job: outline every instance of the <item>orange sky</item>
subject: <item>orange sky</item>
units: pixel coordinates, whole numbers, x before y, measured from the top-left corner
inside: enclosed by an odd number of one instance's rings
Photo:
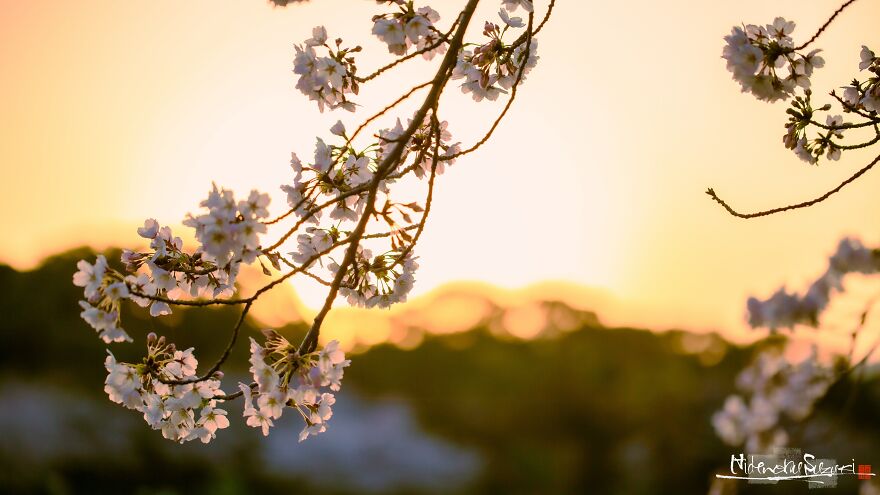
[[[452,280],[478,280],[505,287],[520,287],[546,280],[562,280],[603,290],[637,310],[617,311],[616,321],[654,326],[683,325],[695,328],[740,328],[747,294],[767,295],[783,282],[799,288],[822,270],[839,237],[853,233],[874,244],[880,239],[872,213],[880,204],[878,176],[870,174],[824,205],[795,213],[746,222],[728,216],[702,194],[709,185],[744,211],[799,201],[820,194],[863,165],[869,155],[852,153],[839,162],[810,168],[781,146],[785,104],[770,105],[741,94],[721,61],[722,37],[739,21],[766,23],[778,14],[797,21],[795,40],[805,39],[839,3],[835,1],[672,2],[559,2],[554,18],[539,38],[541,61],[524,86],[519,100],[488,146],[459,162],[438,183],[432,217],[418,249],[422,262],[415,293],[424,293]],[[134,229],[149,216],[174,225],[195,208],[214,180],[241,193],[255,187],[273,193],[274,211],[283,211],[284,199],[276,187],[289,178],[289,152],[310,157],[314,140],[340,117],[350,126],[357,122],[351,114],[321,114],[292,88],[292,44],[303,41],[317,23],[368,50],[358,64],[364,72],[388,60],[387,53],[370,34],[369,16],[383,9],[370,0],[322,0],[278,10],[260,1],[214,2],[0,1],[0,113],[0,205],[4,212],[0,259],[21,268],[33,266],[44,256],[75,245],[132,245],[138,241]],[[819,93],[845,83],[856,74],[860,45],[880,46],[880,3],[862,0],[845,13],[819,41],[829,63],[812,80]],[[454,136],[468,143],[490,123],[500,106],[452,98],[445,113]],[[417,61],[364,89],[362,115],[392,99],[401,84],[425,80],[432,66]],[[460,2],[433,2],[445,25]],[[490,17],[500,2],[487,0],[477,19]],[[320,295],[305,286],[305,302],[319,301]]]

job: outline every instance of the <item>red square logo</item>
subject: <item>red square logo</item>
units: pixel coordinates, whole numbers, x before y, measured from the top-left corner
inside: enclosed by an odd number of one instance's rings
[[[860,480],[870,480],[872,477],[871,465],[858,465],[858,473],[857,478]]]

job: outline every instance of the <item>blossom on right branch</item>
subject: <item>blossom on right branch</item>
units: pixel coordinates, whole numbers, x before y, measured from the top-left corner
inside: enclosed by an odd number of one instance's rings
[[[532,38],[528,44],[529,52],[525,53],[527,43],[519,38],[515,43],[507,44],[503,41],[503,37],[511,27],[523,23],[514,23],[503,10],[499,14],[503,22],[503,28],[492,22],[485,22],[483,33],[489,40],[472,50],[468,49],[462,50],[452,75],[452,79],[465,79],[461,86],[463,93],[470,94],[476,103],[485,99],[493,101],[512,87],[522,71],[519,83],[523,82],[530,71],[537,63],[537,39]]]
[[[792,328],[796,325],[818,326],[820,313],[827,307],[832,291],[843,291],[842,280],[847,273],[856,272],[866,274],[873,274],[880,270],[880,252],[865,247],[858,239],[844,238],[839,244],[836,253],[830,257],[828,269],[815,281],[803,295],[788,292],[783,286],[766,301],[751,297],[747,300],[748,322],[753,328],[766,327],[772,330],[780,328]]]

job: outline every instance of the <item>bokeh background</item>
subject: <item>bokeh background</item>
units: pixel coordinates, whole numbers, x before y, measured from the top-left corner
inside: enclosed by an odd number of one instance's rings
[[[102,392],[104,348],[78,316],[79,290],[69,284],[77,259],[140,245],[135,229],[148,216],[174,226],[203,198],[213,180],[241,194],[255,187],[273,193],[273,213],[286,209],[278,185],[290,181],[289,152],[310,157],[314,143],[339,117],[350,126],[432,72],[433,63],[414,61],[363,88],[358,114],[321,114],[293,88],[293,45],[309,37],[314,24],[366,49],[358,65],[365,72],[390,60],[385,48],[370,35],[370,17],[384,8],[362,0],[315,0],[278,9],[260,0],[233,2],[0,1],[0,205],[5,236],[0,236],[0,491],[15,493],[250,493],[272,489],[325,493],[628,493],[705,492],[716,469],[726,467],[731,451],[713,435],[710,420],[765,332],[746,329],[743,317],[747,295],[768,296],[782,284],[801,289],[822,271],[839,238],[850,234],[876,246],[877,177],[869,174],[820,207],[753,221],[732,219],[702,193],[709,186],[741,210],[762,209],[818,196],[867,162],[870,153],[851,153],[839,162],[810,168],[781,146],[785,104],[767,105],[739,92],[720,59],[723,36],[739,22],[765,23],[780,15],[797,21],[795,40],[806,39],[839,4],[835,2],[561,2],[539,40],[540,62],[521,89],[516,103],[490,143],[453,166],[438,182],[430,221],[418,247],[421,264],[412,301],[390,311],[333,310],[324,337],[339,339],[354,356],[329,432],[298,445],[296,418],[287,417],[267,440],[238,421],[236,405],[229,408],[233,426],[210,445],[173,445],[145,427],[137,415],[109,403]],[[832,455],[880,460],[880,395],[870,374],[847,418],[838,413],[851,383],[834,388],[801,440]],[[880,46],[880,3],[856,2],[819,40],[828,64],[812,78],[819,94],[844,84],[856,75],[860,45]],[[231,315],[224,311],[181,311],[155,322],[135,312],[137,342],[151,329],[208,357],[220,353]],[[269,326],[298,337],[324,295],[308,278],[277,290],[256,305],[246,332]],[[805,335],[829,352],[840,351],[867,300],[880,289],[875,281],[849,280],[850,295],[835,303],[820,332]],[[467,143],[480,136],[501,106],[452,95],[444,105],[454,137]],[[246,374],[244,348],[230,362],[230,376]],[[476,20],[495,17],[498,1],[484,0]],[[460,2],[433,3],[448,24]],[[748,489],[766,494],[805,489],[790,485]],[[262,275],[244,275],[245,290]],[[138,354],[137,344],[118,352]]]

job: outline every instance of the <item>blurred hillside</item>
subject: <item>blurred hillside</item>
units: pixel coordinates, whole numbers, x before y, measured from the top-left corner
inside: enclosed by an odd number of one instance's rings
[[[733,390],[734,377],[750,359],[753,349],[732,346],[718,336],[603,327],[596,314],[574,309],[558,301],[534,301],[546,318],[531,340],[504,328],[522,324],[523,314],[494,304],[470,329],[453,333],[415,328],[418,344],[361,346],[348,370],[328,432],[301,444],[296,441],[300,418],[285,414],[268,438],[242,424],[240,403],[227,404],[232,425],[207,447],[197,443],[176,446],[148,428],[137,414],[110,403],[102,393],[105,347],[78,315],[81,290],[70,283],[76,260],[93,254],[86,249],[51,257],[35,271],[21,272],[0,265],[0,336],[0,485],[2,493],[260,493],[268,491],[326,493],[706,493],[714,470],[726,468],[733,450],[721,443],[712,432],[710,416]],[[880,388],[875,380],[862,383],[856,396],[849,381],[834,387],[811,423],[796,434],[797,447],[844,459],[880,459],[880,433],[874,425],[880,411]],[[182,348],[194,346],[204,367],[222,351],[237,311],[235,307],[195,311],[177,310],[171,316],[153,320],[137,310],[123,317],[136,343],[113,346],[114,355],[123,360],[139,359],[148,330],[166,336]],[[247,345],[237,346],[227,367],[226,391],[246,377]],[[802,493],[806,485],[742,486],[742,493]],[[301,336],[306,326],[294,323],[279,330],[293,340]],[[257,335],[256,323],[246,322],[243,337]],[[852,493],[855,481],[844,479],[841,493]],[[852,396],[852,407],[843,413],[840,406]]]

